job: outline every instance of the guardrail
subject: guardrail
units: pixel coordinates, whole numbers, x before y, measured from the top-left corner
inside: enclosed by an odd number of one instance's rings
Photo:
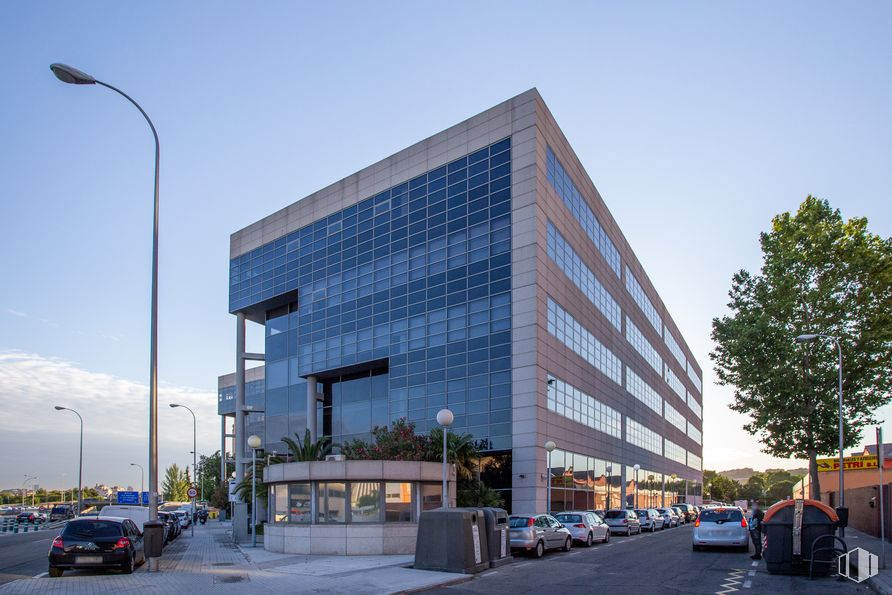
[[[0,520],[0,533],[23,533],[34,532],[42,530],[56,529],[63,526],[68,521],[62,521],[39,523],[35,522],[29,523],[21,523],[15,518],[4,518]]]

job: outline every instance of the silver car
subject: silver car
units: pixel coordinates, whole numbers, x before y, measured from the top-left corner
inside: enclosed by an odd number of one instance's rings
[[[658,508],[657,511],[663,517],[664,521],[664,526],[668,528],[675,527],[679,525],[679,518],[676,512],[671,508]]]
[[[582,543],[587,547],[591,547],[595,540],[606,544],[609,541],[610,531],[607,525],[598,515],[593,512],[587,511],[569,511],[556,514],[555,518],[563,524],[571,533],[574,540]]]
[[[512,550],[522,550],[531,554],[538,559],[549,549],[561,549],[566,552],[571,550],[573,539],[571,533],[562,523],[552,516],[544,514],[537,515],[513,515],[509,517],[509,528],[510,546]]]
[[[612,533],[623,534],[628,536],[641,533],[641,523],[637,515],[634,510],[612,509],[605,512],[603,519],[607,524]]]
[[[635,511],[639,518],[642,530],[647,530],[653,533],[657,530],[662,530],[664,527],[664,522],[663,518],[656,509],[637,509]]]
[[[695,552],[706,546],[734,547],[742,551],[748,551],[749,545],[748,525],[742,511],[739,507],[716,507],[702,510],[695,521],[692,536],[692,547]]]

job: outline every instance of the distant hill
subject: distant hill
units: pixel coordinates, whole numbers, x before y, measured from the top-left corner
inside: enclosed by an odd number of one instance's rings
[[[718,474],[730,479],[738,481],[742,484],[747,482],[748,480],[756,471],[752,468],[747,467],[745,468],[734,469],[717,472]],[[808,472],[807,468],[797,468],[788,470],[793,476],[805,476]],[[765,472],[780,471],[780,469],[766,469]]]

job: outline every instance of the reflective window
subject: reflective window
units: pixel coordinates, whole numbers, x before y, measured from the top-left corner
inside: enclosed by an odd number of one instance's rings
[[[664,324],[664,331],[663,333],[664,341],[672,354],[682,367],[683,371],[687,366],[687,360],[681,347],[667,327]]]
[[[664,416],[666,420],[684,433],[686,432],[687,424],[686,417],[677,410],[667,402],[664,405],[665,411]]]
[[[626,441],[630,444],[634,445],[659,455],[662,455],[662,437],[656,432],[626,416]]]
[[[688,451],[687,456],[687,465],[690,467],[700,471],[702,470],[702,461],[700,457]]]
[[[686,391],[683,383],[679,377],[674,373],[667,363],[665,366],[665,380],[672,390],[683,400],[686,398]]]
[[[602,403],[579,389],[549,374],[548,379],[548,409],[568,418],[617,438],[621,438],[621,416],[619,412]]]
[[[549,297],[548,302],[548,331],[565,345],[584,359],[591,365],[606,375],[618,384],[622,384],[621,370],[622,366],[620,360],[585,328],[580,324],[556,302]]]
[[[662,414],[663,400],[659,393],[645,381],[628,366],[625,366],[625,378],[627,391],[658,414]]]
[[[688,406],[693,412],[697,417],[698,419],[702,419],[702,407],[696,400],[692,393],[688,392],[687,395],[687,402]]]
[[[286,522],[288,518],[288,484],[277,484],[272,486],[273,498],[272,497],[273,504],[271,514],[273,522]]]
[[[351,498],[350,515],[350,523],[381,523],[380,496],[380,483],[374,482],[352,482],[350,489]]]
[[[699,376],[692,366],[689,361],[687,364],[687,372],[688,376],[695,387],[698,393],[702,393],[702,384],[701,380]]]
[[[413,520],[412,507],[412,488],[413,484],[408,482],[388,482],[384,484],[385,492],[385,522],[410,522]]]
[[[310,523],[312,520],[311,507],[311,487],[310,483],[297,483],[289,485],[289,511],[291,523]]]
[[[318,522],[323,523],[346,523],[346,487],[344,483],[332,482],[322,482],[318,484],[317,507]]]
[[[663,329],[662,319],[655,307],[635,277],[630,268],[626,265],[625,270],[625,284],[627,290],[635,302],[639,307],[656,330],[659,335],[662,335]]]
[[[421,498],[422,510],[430,510],[442,507],[442,486],[439,484],[421,484]]]
[[[663,360],[657,351],[631,320],[630,316],[626,316],[626,338],[635,349],[651,366],[658,374],[663,375]]]
[[[664,439],[664,456],[669,459],[679,463],[686,464],[687,454],[685,449],[679,445],[667,439]]]
[[[687,435],[699,445],[702,444],[702,436],[701,431],[688,421],[687,424]]]

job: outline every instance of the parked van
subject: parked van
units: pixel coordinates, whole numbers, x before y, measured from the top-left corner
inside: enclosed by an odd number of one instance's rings
[[[75,517],[74,507],[72,505],[64,504],[60,504],[53,507],[49,516],[49,521],[52,522],[67,520]]]
[[[107,505],[100,510],[100,515],[104,517],[106,516],[127,518],[132,520],[142,532],[144,524],[149,520],[149,511],[148,507],[132,505]]]

